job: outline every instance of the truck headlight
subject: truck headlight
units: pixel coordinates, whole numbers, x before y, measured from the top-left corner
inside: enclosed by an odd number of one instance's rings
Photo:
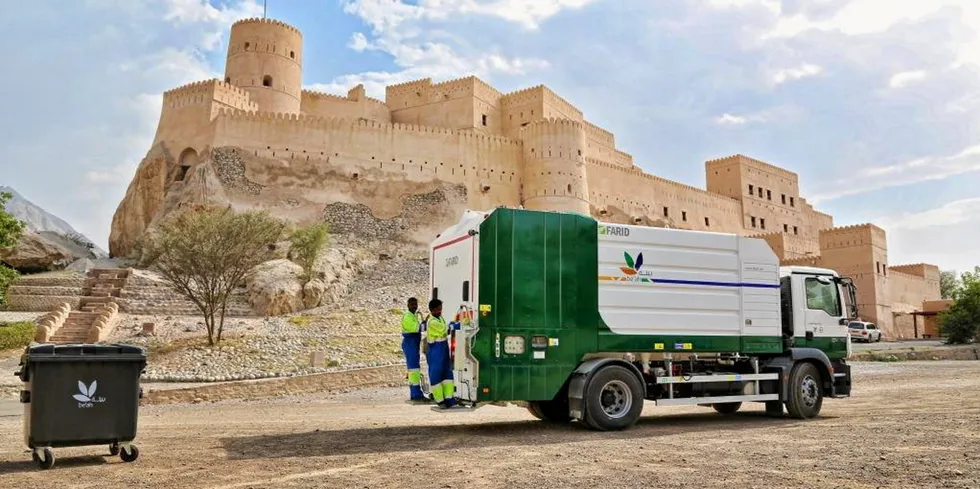
[[[522,336],[506,336],[504,340],[504,352],[507,354],[514,355],[523,354],[525,351],[525,338]]]

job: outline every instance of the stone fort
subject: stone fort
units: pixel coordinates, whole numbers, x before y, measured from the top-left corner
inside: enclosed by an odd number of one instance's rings
[[[246,18],[231,27],[224,79],[202,81],[166,91],[154,142],[114,216],[109,250],[114,257],[132,254],[143,232],[170,210],[187,202],[220,201],[239,208],[264,208],[297,222],[319,219],[325,207],[338,202],[365,205],[375,218],[389,218],[408,211],[406,199],[449,185],[459,189],[459,200],[434,223],[415,232],[416,243],[427,243],[437,231],[454,222],[463,208],[488,209],[497,206],[580,212],[604,221],[758,236],[765,239],[785,264],[828,267],[855,279],[862,318],[879,324],[890,338],[915,336],[912,312],[922,310],[923,302],[939,299],[939,269],[929,264],[894,266],[888,261],[885,231],[872,224],[835,228],[833,217],[815,209],[800,193],[797,173],[740,154],[705,162],[706,185],[703,189],[651,175],[636,166],[631,155],[617,147],[614,134],[588,121],[582,111],[543,85],[504,94],[475,76],[435,83],[428,78],[386,87],[385,101],[368,97],[360,84],[341,97],[302,89],[303,43],[301,31],[280,21]]]

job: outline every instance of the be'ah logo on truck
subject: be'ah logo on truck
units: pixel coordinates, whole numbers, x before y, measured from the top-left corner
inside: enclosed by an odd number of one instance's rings
[[[79,379],[78,384],[79,393],[72,396],[79,403],[78,408],[89,408],[93,407],[95,403],[102,403],[107,400],[103,397],[95,397],[97,386],[97,380],[93,380],[91,384],[87,386]]]
[[[648,270],[641,270],[643,263],[643,256],[642,252],[638,253],[635,260],[633,258],[628,252],[624,252],[624,259],[627,266],[619,269],[627,276],[622,280],[631,281],[650,282],[649,277],[653,274]]]

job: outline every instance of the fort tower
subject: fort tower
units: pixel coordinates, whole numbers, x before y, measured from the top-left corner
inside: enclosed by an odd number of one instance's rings
[[[257,103],[260,111],[299,114],[301,105],[302,61],[302,36],[299,30],[283,22],[265,19],[244,19],[233,24],[230,35],[225,74],[225,82],[244,88],[250,95],[250,100]]]
[[[586,146],[585,131],[580,123],[565,119],[548,119],[530,123],[521,130],[520,136],[523,141],[524,169],[523,205],[528,209],[554,211],[573,211],[586,215],[590,214],[589,195],[584,153]]]

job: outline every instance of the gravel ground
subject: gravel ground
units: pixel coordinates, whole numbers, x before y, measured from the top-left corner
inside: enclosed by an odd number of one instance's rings
[[[723,417],[706,408],[659,408],[647,405],[644,419],[629,431],[614,433],[589,432],[577,426],[555,426],[535,421],[523,408],[486,407],[470,413],[439,414],[402,404],[403,389],[366,390],[331,397],[309,396],[266,401],[147,407],[141,410],[139,439],[140,460],[125,465],[101,447],[57,448],[58,463],[51,472],[39,473],[23,449],[20,418],[12,408],[0,421],[0,487],[100,488],[105,487],[206,488],[390,488],[411,487],[530,488],[661,487],[684,488],[980,488],[980,362],[856,363],[854,397],[826,401],[821,417],[807,421],[768,418],[753,404],[734,416]]]

